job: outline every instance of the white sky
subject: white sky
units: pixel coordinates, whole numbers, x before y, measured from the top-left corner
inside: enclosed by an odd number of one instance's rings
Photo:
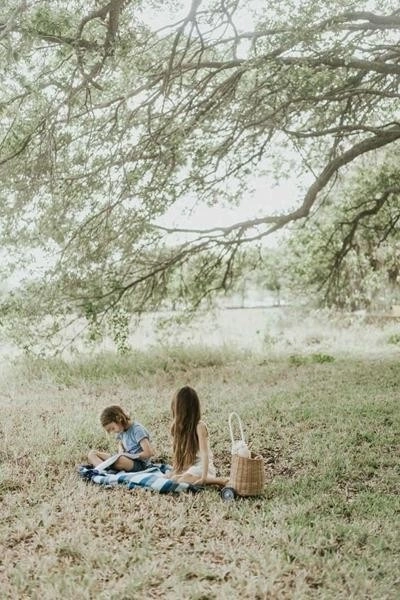
[[[257,180],[254,193],[250,193],[244,197],[239,206],[212,206],[196,205],[196,201],[191,201],[187,198],[183,199],[175,204],[166,214],[157,221],[160,225],[168,227],[191,228],[206,228],[224,226],[228,226],[237,222],[280,212],[286,212],[292,209],[298,202],[301,190],[294,180],[285,181],[274,187],[272,183],[266,178]]]

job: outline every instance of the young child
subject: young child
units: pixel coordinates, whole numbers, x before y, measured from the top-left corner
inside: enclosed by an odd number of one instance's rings
[[[130,457],[124,456],[120,456],[112,466],[113,470],[132,472],[140,471],[146,469],[150,463],[149,458],[154,455],[154,451],[150,441],[150,435],[146,428],[139,423],[132,421],[125,411],[121,407],[116,405],[112,405],[104,409],[100,417],[101,424],[108,433],[115,434],[118,441],[118,452],[130,453]],[[91,450],[88,455],[88,460],[95,467],[113,455],[101,451]]]
[[[206,425],[201,419],[200,403],[196,390],[186,385],[177,392],[172,402],[172,413],[173,421],[171,427],[171,431],[173,438],[173,470],[169,477],[179,482],[185,482],[200,485],[217,485],[223,487],[229,479],[216,477],[216,472],[213,462],[213,457],[209,447],[208,432]]]

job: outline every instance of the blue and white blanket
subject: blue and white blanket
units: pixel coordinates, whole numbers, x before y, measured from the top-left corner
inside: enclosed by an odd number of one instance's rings
[[[118,472],[113,472],[91,468],[83,465],[77,468],[79,475],[87,481],[108,487],[112,487],[118,485],[123,485],[130,489],[141,487],[151,489],[163,494],[168,493],[191,492],[198,492],[202,488],[186,483],[179,483],[165,477],[165,474],[172,468],[167,465],[154,465],[142,471],[136,472],[126,472],[122,471]]]

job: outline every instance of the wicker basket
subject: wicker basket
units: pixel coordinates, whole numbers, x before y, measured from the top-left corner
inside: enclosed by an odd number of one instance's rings
[[[227,485],[233,488],[238,495],[243,496],[255,496],[262,493],[265,483],[265,475],[264,462],[261,456],[255,456],[254,453],[250,453],[250,457],[247,458],[236,453],[232,453],[230,479]],[[242,425],[239,415],[232,413],[229,418],[229,424],[233,448],[237,443],[234,439],[232,424],[232,417],[235,416],[238,420],[242,443],[245,444]]]

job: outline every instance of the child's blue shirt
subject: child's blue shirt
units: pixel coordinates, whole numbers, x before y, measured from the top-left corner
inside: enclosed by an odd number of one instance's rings
[[[146,438],[150,440],[150,435],[147,429],[142,425],[140,423],[134,422],[128,429],[117,434],[116,437],[122,444],[126,452],[132,454],[140,454],[143,450],[140,444],[141,441]],[[150,461],[147,459],[142,459],[147,463]]]

